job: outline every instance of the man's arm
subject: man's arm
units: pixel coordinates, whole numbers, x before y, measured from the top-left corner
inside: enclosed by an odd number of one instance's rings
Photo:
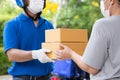
[[[46,54],[48,52],[50,52],[50,50],[46,49],[41,49],[37,50],[27,51],[16,49],[11,49],[6,52],[8,53],[6,53],[10,61],[15,62],[22,62],[29,61],[33,59],[37,59],[42,63],[52,62],[54,61],[50,59]]]
[[[32,51],[27,51],[16,49],[11,49],[6,52],[6,53],[10,61],[15,62],[23,62],[27,61],[32,60]]]

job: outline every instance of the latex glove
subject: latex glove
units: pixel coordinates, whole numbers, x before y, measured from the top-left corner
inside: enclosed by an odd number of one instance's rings
[[[49,58],[46,54],[47,52],[51,52],[51,50],[45,49],[41,49],[39,50],[33,50],[32,53],[32,57],[33,59],[37,59],[42,63],[53,62],[53,60]]]

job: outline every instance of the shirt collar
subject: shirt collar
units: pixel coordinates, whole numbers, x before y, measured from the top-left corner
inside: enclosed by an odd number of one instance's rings
[[[41,16],[38,23],[38,25],[44,24],[42,23],[46,20],[45,19],[44,20]]]
[[[19,18],[24,21],[28,20],[32,19],[30,18],[26,15],[22,13],[20,13]]]
[[[20,19],[24,21],[31,20],[33,20],[31,18],[26,15],[22,13],[21,12],[19,16],[20,18]],[[41,24],[44,20],[42,17],[40,17],[39,24]]]

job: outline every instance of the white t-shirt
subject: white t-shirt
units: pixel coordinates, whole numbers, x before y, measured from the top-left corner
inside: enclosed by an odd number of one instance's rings
[[[120,80],[120,16],[111,16],[113,17],[98,19],[100,20],[96,21],[93,27],[92,33],[86,48],[84,54],[82,58],[82,61],[86,64],[96,69],[98,69],[101,71],[95,75],[93,75],[91,76],[91,80]]]

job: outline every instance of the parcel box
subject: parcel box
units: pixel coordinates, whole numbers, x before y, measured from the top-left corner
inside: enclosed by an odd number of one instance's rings
[[[88,40],[88,36],[87,29],[67,29],[61,28],[63,29],[56,29],[46,30],[45,33],[45,42],[87,42]]]
[[[49,52],[51,53],[47,53],[47,56],[51,58],[52,59],[56,59],[55,54],[54,56],[54,51],[58,49],[63,49],[62,46],[61,48],[59,44],[61,43],[46,43],[42,43],[42,48],[48,49],[53,51]],[[80,55],[82,55],[85,49],[87,43],[62,43],[62,44],[66,45],[76,52]]]

